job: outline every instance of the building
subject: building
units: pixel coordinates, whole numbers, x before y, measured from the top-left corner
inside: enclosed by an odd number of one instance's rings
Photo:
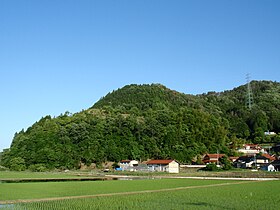
[[[254,157],[255,156],[242,156],[238,158],[234,163],[234,167],[239,168],[252,168],[256,161]]]
[[[253,155],[243,156],[239,157],[234,163],[234,166],[238,168],[252,168],[254,167],[259,168],[263,168],[261,167],[265,166],[269,165],[271,159],[267,158],[272,156],[262,154],[264,155],[256,154],[258,155]]]
[[[214,163],[218,164],[219,163],[219,159],[224,156],[226,155],[224,154],[206,154],[203,159],[203,162],[206,164],[210,163]]]
[[[138,161],[134,160],[121,160],[119,164],[122,171],[136,171],[136,167],[138,166]]]
[[[256,158],[256,163],[259,164],[267,164],[271,161],[268,160],[270,159],[263,155],[256,155],[255,160]]]
[[[271,163],[273,166],[274,166],[276,171],[280,171],[280,160],[276,160]]]
[[[266,164],[262,166],[261,169],[261,170],[273,172],[274,171],[276,171],[274,165],[270,164]]]
[[[236,161],[239,157],[231,156],[230,155],[229,159],[232,163]]]
[[[243,147],[238,149],[237,151],[244,154],[245,155],[253,155],[261,153],[264,153],[265,152],[264,149],[263,149],[257,144],[244,144]]]
[[[271,156],[270,154],[265,153],[261,155],[265,157],[268,159],[269,159],[270,162],[276,160],[275,156]]]
[[[202,169],[206,167],[206,165],[192,164],[194,165],[180,165],[180,169],[184,169],[188,170],[189,169],[193,169],[197,170]]]
[[[149,171],[154,172],[164,172],[175,173],[179,173],[179,163],[175,160],[151,160],[147,162],[147,164]]]
[[[276,135],[278,135],[274,132],[268,131],[263,134],[270,136],[273,135],[271,136]]]

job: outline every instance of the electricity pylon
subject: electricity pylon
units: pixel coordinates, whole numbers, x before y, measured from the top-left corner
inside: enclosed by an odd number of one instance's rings
[[[246,107],[251,110],[251,109],[253,105],[253,95],[250,83],[251,83],[250,79],[250,75],[248,73],[246,76],[247,83],[247,87],[246,100]]]

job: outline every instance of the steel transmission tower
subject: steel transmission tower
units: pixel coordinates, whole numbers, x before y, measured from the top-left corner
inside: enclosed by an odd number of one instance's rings
[[[246,76],[247,83],[247,87],[246,100],[246,107],[251,110],[253,103],[253,95],[250,83],[251,83],[250,79],[250,75],[248,73]]]

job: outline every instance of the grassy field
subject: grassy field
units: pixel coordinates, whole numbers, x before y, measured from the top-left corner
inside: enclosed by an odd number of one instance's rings
[[[24,171],[20,172],[12,171],[0,171],[0,180],[3,179],[34,179],[39,178],[37,179],[52,178],[74,178],[80,175],[87,176],[92,176],[96,175],[96,173],[86,172],[85,173],[73,172],[34,172]]]
[[[155,180],[149,180],[107,181],[86,181],[64,182],[46,182],[24,183],[4,183],[0,184],[0,192],[1,194],[0,201],[9,200],[29,199],[48,198],[59,197],[72,196],[91,195],[111,193],[129,192],[149,190],[154,190],[175,188],[180,187],[197,186],[214,184],[225,183],[230,183],[234,181],[214,180],[207,180],[203,181],[199,180],[177,179],[157,179]]]
[[[180,173],[176,174],[172,174],[172,176],[197,177],[221,177],[250,178],[280,178],[280,172],[276,172],[258,171],[253,171],[246,169],[234,169],[227,171],[222,171],[224,170],[218,171],[205,171],[194,169],[183,169],[185,170],[180,170]],[[126,172],[121,172],[117,171],[119,172],[112,172],[108,174],[117,175],[128,175],[135,176],[133,175],[144,176],[170,176],[170,174],[169,173],[161,172],[155,172],[151,173],[143,172],[130,172],[124,171]]]
[[[33,172],[25,171],[21,172],[7,171],[0,171],[0,181],[4,179],[32,179],[59,178],[63,178],[68,179],[66,178],[87,177],[103,177],[108,174],[113,175],[119,175],[140,176],[149,177],[151,176],[156,177],[160,176],[164,176],[168,177],[170,174],[163,172],[154,173],[140,172],[119,172],[121,171],[116,172],[104,173],[100,170],[94,170],[90,171],[80,171],[58,172]],[[203,177],[229,177],[260,178],[280,178],[280,172],[269,172],[261,171],[253,172],[249,170],[240,170],[235,169],[230,171],[221,171],[215,172],[207,171],[187,170],[183,170],[178,174],[172,174],[172,176],[181,176],[198,177],[196,176]]]
[[[263,181],[253,182],[243,181],[203,180],[177,179],[157,179],[153,180],[106,181],[84,182],[58,182],[36,183],[4,183],[0,184],[0,202],[3,203],[8,200],[15,200],[16,204],[1,206],[0,209],[84,209],[143,209],[147,210],[152,209],[245,209],[278,209],[280,200],[279,197],[280,181]],[[25,199],[24,203],[17,203],[19,201]],[[44,200],[35,200],[41,198]]]

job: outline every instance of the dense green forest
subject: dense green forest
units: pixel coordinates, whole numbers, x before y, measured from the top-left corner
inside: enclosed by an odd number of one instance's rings
[[[200,155],[207,153],[224,153],[228,155],[235,155],[235,148],[246,142],[258,143],[267,142],[280,142],[280,135],[265,136],[264,132],[268,130],[280,133],[280,83],[269,81],[252,81],[251,85],[253,92],[253,104],[251,108],[246,107],[246,96],[247,86],[243,85],[232,90],[221,92],[210,92],[199,95],[190,95],[171,90],[160,84],[142,85],[128,85],[109,94],[102,98],[89,109],[73,114],[67,112],[57,117],[45,116],[26,130],[19,131],[15,135],[10,148],[1,153],[1,165],[16,170],[23,170],[27,168],[68,169],[79,168],[81,163],[89,165],[93,163],[100,164],[107,161],[117,162],[123,159],[130,159],[145,160],[151,158],[173,158],[182,163],[201,162]]]

